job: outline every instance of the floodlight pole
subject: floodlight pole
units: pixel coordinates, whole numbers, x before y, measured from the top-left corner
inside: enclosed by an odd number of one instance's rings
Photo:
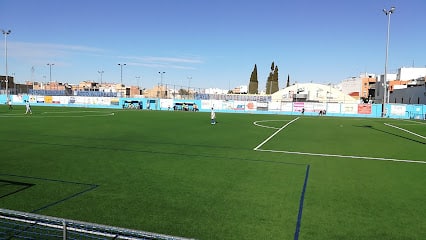
[[[123,91],[123,66],[126,66],[126,63],[121,63],[117,64],[120,66],[120,74],[121,72],[120,79],[120,83],[121,81],[120,88],[120,94],[122,97]]]
[[[53,63],[47,63],[47,66],[49,66],[49,80],[51,84],[52,81],[52,66],[56,64]]]
[[[193,77],[189,76],[187,77],[188,81],[188,99],[190,95],[190,86],[192,78]]]
[[[389,96],[390,94],[388,85],[387,80],[388,57],[389,44],[390,26],[390,18],[391,14],[395,11],[395,7],[391,7],[391,9],[389,10],[383,9],[383,12],[388,16],[387,29],[386,51],[385,61],[384,78],[384,93],[383,102],[382,117],[385,117],[386,113],[386,108],[385,104],[389,102]]]
[[[139,81],[141,77],[139,76],[135,76],[138,88],[139,88]]]
[[[119,63],[118,65],[120,66],[121,72],[121,78],[120,76],[121,86],[123,83],[123,66],[124,66],[128,65],[125,63],[123,64]]]
[[[160,89],[161,87],[160,92],[160,98],[164,97],[163,96],[162,90],[163,88],[163,75],[165,74],[164,70],[163,72],[158,72],[160,75],[160,82],[161,80],[160,85]]]
[[[11,30],[2,30],[3,36],[4,34],[5,50],[5,78],[6,92],[7,102],[9,102],[8,82],[8,63],[7,46],[7,37],[11,32]]]
[[[100,82],[102,85],[102,81],[103,77],[102,79],[104,71],[102,70],[98,71],[98,72],[100,75]]]
[[[139,82],[141,77],[139,76],[135,76],[137,85],[138,95],[141,95],[140,87],[139,86]]]

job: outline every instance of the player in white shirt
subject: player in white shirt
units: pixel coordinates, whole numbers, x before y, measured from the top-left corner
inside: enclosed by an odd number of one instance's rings
[[[28,100],[24,101],[26,102],[26,110],[25,114],[29,114],[28,113],[32,114],[32,112],[30,104]]]
[[[211,123],[212,125],[216,124],[216,120],[215,113],[213,107],[211,109]]]

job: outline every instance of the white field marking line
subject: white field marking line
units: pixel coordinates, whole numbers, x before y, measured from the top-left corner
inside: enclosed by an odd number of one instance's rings
[[[113,112],[111,113],[98,114],[84,115],[72,115],[62,116],[58,115],[52,116],[34,116],[32,117],[45,118],[76,118],[93,117],[100,117],[113,116],[116,114]]]
[[[98,113],[102,111],[62,111],[60,112],[43,112],[40,114],[61,114],[76,113],[94,113],[92,112]]]
[[[1,114],[0,117],[9,117],[20,116],[23,114]]]
[[[268,141],[279,132],[286,127],[295,121],[299,119],[299,117],[296,117],[298,118],[292,120],[288,123],[276,131],[276,132],[255,148],[252,150],[266,152],[283,153],[290,154],[305,155],[312,156],[333,157],[344,158],[359,159],[370,160],[387,161],[400,162],[411,163],[415,163],[426,164],[426,162],[418,160],[402,159],[383,158],[375,157],[353,156],[348,155],[328,154],[315,153],[303,152],[288,151],[276,150],[271,150],[259,149],[260,147]]]
[[[254,150],[256,151],[257,150],[263,145],[267,142],[273,137],[286,127],[292,123],[300,118],[301,117],[298,117],[294,119],[289,122],[282,127],[280,128],[274,133],[260,144],[253,149]]]
[[[21,117],[32,118],[75,118],[94,117],[100,117],[113,116],[116,114],[113,112],[111,113],[100,114],[86,115],[81,115],[69,116],[71,115],[64,116],[60,116],[56,115],[52,116],[48,116],[44,115],[44,116],[28,114],[24,114],[16,115],[18,114],[13,115],[9,115],[5,116],[6,115],[0,115],[0,118],[17,118]]]
[[[281,151],[275,150],[270,150],[256,149],[256,151],[270,152],[279,153],[295,154],[300,155],[318,156],[325,157],[333,157],[346,158],[357,159],[372,160],[387,161],[402,162],[411,163],[415,163],[426,164],[426,162],[425,161],[404,159],[381,158],[377,157],[373,157],[353,156],[346,155],[328,154],[313,153],[303,152]]]
[[[414,123],[416,124],[409,124],[412,125],[419,124],[426,125],[426,122],[421,122],[409,120],[403,120],[405,121]]]
[[[411,134],[421,138],[426,139],[426,137],[419,134],[417,134],[408,130],[407,130],[403,128],[398,127],[391,124],[385,123],[383,123],[387,126],[392,127],[398,129],[402,131],[404,131]]]
[[[252,123],[255,125],[261,127],[275,129],[280,129],[276,127],[267,126],[259,124],[257,123],[260,122],[265,122],[280,121],[287,122],[291,120],[259,120],[261,121],[256,121]]]
[[[397,125],[404,126],[413,126],[417,125],[418,127],[419,123],[415,124],[417,123],[402,123]]]

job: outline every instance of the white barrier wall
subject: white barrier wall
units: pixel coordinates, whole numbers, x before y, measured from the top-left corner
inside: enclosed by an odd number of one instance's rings
[[[189,100],[133,98],[99,97],[77,96],[49,96],[27,95],[10,95],[9,97],[14,105],[23,105],[27,99],[32,105],[55,106],[83,107],[102,108],[123,108],[125,100],[130,100],[141,101],[142,103],[153,102],[155,103],[150,105],[150,109],[159,110],[168,110],[173,109],[174,104],[178,102],[190,102],[198,105],[200,111],[209,111],[213,107],[216,111],[229,112],[241,112],[283,114],[288,114],[295,115],[299,114],[310,115],[317,115],[321,112],[329,116],[377,117],[378,118],[382,117],[382,104],[328,103],[306,102],[264,102],[250,101],[228,100]],[[426,105],[388,104],[385,107],[386,117],[406,119],[424,119],[426,114]],[[0,102],[7,104],[7,99],[6,95],[0,95]],[[147,109],[148,104],[143,104],[143,109]]]

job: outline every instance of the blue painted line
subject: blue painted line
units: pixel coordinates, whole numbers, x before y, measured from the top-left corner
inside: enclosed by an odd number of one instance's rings
[[[304,182],[300,199],[298,215],[297,220],[295,232],[294,236],[294,240],[298,240],[299,238],[299,236],[301,225],[302,216],[303,208],[304,201],[306,189],[309,175],[310,165],[307,165],[306,171],[305,178]]]
[[[55,202],[53,202],[35,210],[31,211],[31,213],[36,213],[40,211],[50,207],[66,201],[83,194],[87,192],[91,191],[99,186],[97,185],[91,185],[90,188],[84,190],[71,195],[67,197],[62,199]]]
[[[31,179],[41,180],[44,181],[57,182],[70,184],[83,185],[90,186],[95,184],[93,184],[84,183],[78,182],[68,181],[56,179],[42,178],[40,177],[26,176],[11,174],[0,173],[0,176],[7,176],[20,178]]]

